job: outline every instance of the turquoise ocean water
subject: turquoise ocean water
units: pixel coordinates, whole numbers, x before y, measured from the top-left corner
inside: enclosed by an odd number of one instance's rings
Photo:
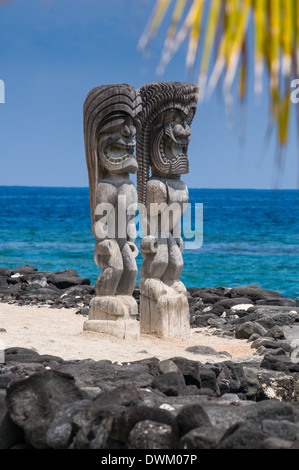
[[[257,284],[264,288],[278,291],[287,296],[294,297],[299,296],[299,191],[293,190],[274,191],[262,190],[236,190],[190,189],[190,203],[203,203],[203,244],[200,249],[185,251],[184,256],[184,269],[181,279],[187,287],[234,286],[248,284]],[[35,265],[39,270],[56,271],[69,268],[76,269],[80,276],[87,277],[94,283],[99,273],[93,260],[94,240],[91,229],[88,188],[80,188],[0,187],[0,266],[14,268],[23,264]],[[137,263],[140,268],[142,258],[139,253]]]

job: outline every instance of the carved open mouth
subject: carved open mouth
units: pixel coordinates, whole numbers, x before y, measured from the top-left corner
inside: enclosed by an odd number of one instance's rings
[[[128,159],[129,158],[135,158],[134,153],[135,146],[135,142],[133,143],[127,143],[120,141],[119,142],[115,142],[108,145],[106,147],[104,150],[104,154],[107,160],[112,163],[121,163]]]
[[[164,137],[160,142],[159,151],[160,149],[160,154],[164,162],[166,163],[170,161],[173,163],[177,162],[180,159],[186,159],[188,154],[188,144],[184,143],[179,143],[167,138],[168,137]]]

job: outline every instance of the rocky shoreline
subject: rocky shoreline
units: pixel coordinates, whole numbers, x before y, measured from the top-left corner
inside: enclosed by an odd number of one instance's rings
[[[191,327],[209,327],[214,335],[240,339],[250,343],[255,353],[245,362],[236,361],[224,352],[218,362],[210,363],[196,362],[196,354],[219,354],[210,347],[193,346],[194,361],[169,355],[169,359],[161,361],[155,357],[129,363],[114,363],[108,360],[96,361],[92,359],[67,361],[59,357],[39,354],[33,350],[18,347],[5,349],[5,364],[0,364],[0,448],[71,449],[299,449],[299,308],[295,299],[284,298],[281,294],[250,285],[240,287],[188,288]],[[89,302],[95,291],[89,279],[81,278],[75,270],[66,270],[55,273],[38,271],[35,267],[24,266],[14,269],[0,268],[0,302],[22,305],[46,305],[50,308],[75,308],[79,315],[87,315]],[[139,292],[137,287],[133,295],[139,301]]]

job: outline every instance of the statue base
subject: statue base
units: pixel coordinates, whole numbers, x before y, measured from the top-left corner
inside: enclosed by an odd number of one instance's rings
[[[134,298],[130,296],[118,296],[97,296],[92,299],[90,303],[89,315],[89,319],[84,323],[83,328],[84,331],[93,331],[111,335],[126,340],[140,340],[140,323],[135,319],[138,312],[138,307]]]
[[[140,302],[140,329],[142,334],[151,334],[161,338],[186,339],[190,337],[190,330],[189,307],[187,296],[183,293],[178,293],[173,289],[168,288],[166,293],[160,291],[163,283],[159,280],[147,279],[144,284],[146,285],[146,294],[154,291],[154,284],[156,284],[160,293],[158,297],[145,295],[144,289],[141,289]]]

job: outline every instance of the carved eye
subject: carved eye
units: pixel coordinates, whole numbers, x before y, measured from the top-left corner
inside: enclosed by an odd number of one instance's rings
[[[127,137],[130,136],[130,129],[128,125],[123,125],[122,128],[122,134]]]
[[[135,118],[134,120],[134,124],[137,131],[138,133],[141,129],[141,122],[139,118]]]
[[[180,119],[180,115],[178,111],[176,109],[172,109],[172,111],[171,109],[167,116],[167,121],[170,122],[176,122]]]
[[[158,126],[162,125],[165,121],[165,114],[163,113],[159,115],[153,120],[153,126]]]
[[[121,127],[121,132],[124,137],[134,137],[136,134],[136,129],[135,124],[132,118],[128,116],[127,116]]]
[[[189,125],[192,121],[194,117],[195,113],[195,109],[193,107],[189,112],[187,116],[186,115],[186,120]]]

